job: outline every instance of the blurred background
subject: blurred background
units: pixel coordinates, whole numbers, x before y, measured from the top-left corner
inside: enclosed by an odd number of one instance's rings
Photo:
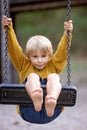
[[[0,115],[1,123],[0,121],[1,129],[4,130],[25,130],[25,128],[31,130],[35,130],[33,129],[40,130],[47,129],[51,130],[53,129],[58,130],[58,128],[61,130],[67,129],[68,130],[86,130],[87,128],[87,114],[86,110],[87,106],[86,102],[87,100],[87,71],[87,1],[83,0],[84,4],[77,0],[73,0],[72,3],[76,2],[79,3],[73,6],[72,5],[71,14],[71,18],[73,21],[74,28],[73,31],[73,35],[71,51],[71,80],[72,84],[76,86],[78,91],[77,100],[76,104],[74,108],[69,108],[65,110],[64,114],[63,114],[57,119],[53,122],[49,124],[44,126],[38,125],[28,124],[26,123],[16,114],[14,106],[6,106],[0,105]],[[31,10],[25,11],[20,11],[24,9],[23,4],[21,5],[20,3],[21,0],[17,1],[16,0],[14,1],[10,1],[13,3],[9,11],[12,18],[15,31],[16,34],[19,42],[25,54],[25,51],[26,43],[31,36],[39,34],[42,35],[47,36],[52,42],[53,47],[55,51],[59,41],[64,31],[64,21],[66,21],[67,15],[67,4],[66,0],[65,1],[65,3],[61,6],[62,1],[59,3],[60,5],[54,4],[59,6],[55,8],[52,6],[54,8],[40,9],[35,9],[33,12],[32,5],[31,3],[30,6]],[[9,68],[10,82],[15,83],[19,83],[19,78],[17,73],[11,63],[10,62]],[[63,72],[60,74],[61,78],[63,84],[66,84],[67,80],[67,76],[66,67]],[[21,10],[17,11],[17,5],[15,5],[15,2],[19,2],[19,10]],[[3,63],[0,69],[3,73],[2,68],[3,70]],[[41,8],[43,4],[39,2],[39,8],[41,4]],[[51,0],[47,0],[49,4],[50,3],[52,2]],[[0,78],[3,79],[1,74]],[[25,0],[26,3],[29,0]],[[36,1],[38,0],[32,0],[34,1],[32,2]],[[20,9],[20,6],[23,8]],[[28,9],[25,6],[26,10]],[[52,5],[54,5],[53,1]],[[16,10],[15,12],[14,14],[14,10]],[[9,114],[8,116],[8,112],[10,112]],[[15,8],[12,7],[15,6]],[[2,49],[1,46],[0,49]],[[9,122],[8,120],[9,117]],[[72,124],[69,123],[71,122]]]
[[[40,11],[30,12],[20,13],[16,15],[15,20],[16,18],[15,23],[16,27],[17,35],[21,44],[24,49],[26,44],[26,43],[29,38],[34,35],[39,34],[47,36],[52,42],[55,50],[58,43],[63,33],[64,29],[63,26],[65,20],[66,22],[67,13],[67,9],[65,8],[61,9],[57,9],[51,10]],[[87,36],[87,6],[85,7],[73,7],[71,11],[71,18],[73,21],[74,28],[73,33],[73,39],[72,50],[73,54],[77,54],[78,56],[78,53],[84,56],[86,56],[87,54],[86,52],[87,48],[86,38]]]

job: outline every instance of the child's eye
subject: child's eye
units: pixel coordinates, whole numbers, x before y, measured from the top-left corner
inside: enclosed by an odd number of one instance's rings
[[[35,55],[32,57],[37,58],[37,56]]]
[[[42,57],[46,57],[46,55],[42,55]]]

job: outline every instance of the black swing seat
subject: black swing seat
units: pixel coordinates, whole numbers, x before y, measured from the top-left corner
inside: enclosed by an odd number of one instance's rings
[[[25,89],[25,88],[24,84],[9,84],[3,83],[1,84],[0,85],[0,104],[7,104],[22,105],[29,106],[33,106],[32,100],[30,98]],[[77,91],[75,86],[62,86],[62,90],[59,97],[57,102],[57,106],[74,106],[76,102],[76,95]],[[44,99],[46,94],[46,89],[44,85],[42,87],[43,89]],[[44,104],[43,105],[44,107]]]

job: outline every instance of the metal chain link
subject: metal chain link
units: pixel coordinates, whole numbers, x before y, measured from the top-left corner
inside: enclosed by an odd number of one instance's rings
[[[70,31],[67,31],[67,85],[70,86],[71,84],[71,57],[70,44]],[[71,20],[70,19],[71,11],[71,0],[68,0],[67,9],[67,21]]]
[[[4,83],[7,83],[8,81],[8,27],[6,27],[5,34],[5,43],[4,56],[4,73],[3,77]],[[5,14],[8,18],[8,4],[7,0],[3,0],[4,12],[4,16]]]

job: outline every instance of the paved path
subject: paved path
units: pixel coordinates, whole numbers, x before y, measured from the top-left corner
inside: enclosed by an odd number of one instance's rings
[[[17,106],[9,105],[0,105],[0,130],[48,130],[46,129],[51,130],[87,130],[87,102],[86,104],[87,100],[87,87],[79,87],[78,89],[77,102],[75,106],[73,107],[67,108],[57,119],[50,123],[45,125],[38,125],[27,123],[21,119],[19,115],[17,114],[15,109],[16,107]]]

